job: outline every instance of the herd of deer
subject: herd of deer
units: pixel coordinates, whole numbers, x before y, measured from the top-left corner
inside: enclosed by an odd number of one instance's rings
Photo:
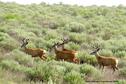
[[[69,39],[65,39],[61,40],[63,41],[62,43],[58,42],[53,45],[50,49],[50,50],[54,49],[55,51],[56,56],[56,60],[62,60],[75,63],[79,64],[80,62],[80,61],[76,56],[76,55],[78,52],[74,50],[69,50],[64,48],[64,44],[67,44],[69,41]],[[103,70],[104,68],[104,66],[111,66],[111,68],[113,69],[113,73],[115,70],[118,70],[118,66],[117,68],[118,63],[118,59],[114,57],[110,57],[104,56],[99,55],[98,51],[101,49],[97,46],[94,51],[89,54],[91,55],[95,55],[98,63],[101,69],[101,65]],[[28,54],[32,56],[33,57],[39,57],[43,60],[45,60],[47,57],[44,55],[48,52],[46,50],[38,48],[27,48],[26,45],[28,44],[29,40],[30,39],[25,39],[25,37],[22,41],[21,49],[22,47],[23,49],[23,51]]]

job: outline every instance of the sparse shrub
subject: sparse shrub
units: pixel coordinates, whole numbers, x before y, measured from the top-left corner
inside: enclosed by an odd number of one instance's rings
[[[124,59],[120,59],[119,62],[118,66],[121,68],[125,67],[126,65],[126,60]]]
[[[126,67],[122,68],[121,68],[119,72],[119,75],[125,77],[126,77]]]

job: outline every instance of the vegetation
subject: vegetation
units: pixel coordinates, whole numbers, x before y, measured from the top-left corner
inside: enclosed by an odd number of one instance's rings
[[[95,57],[89,54],[92,50],[91,46],[94,42],[100,44],[101,48],[100,54],[110,56],[114,56],[120,59],[119,66],[120,70],[119,71],[119,76],[126,79],[126,67],[125,69],[126,61],[126,27],[125,29],[126,23],[126,7],[121,6],[115,7],[116,6],[111,7],[99,6],[101,7],[95,6],[90,6],[86,7],[74,5],[73,6],[60,4],[49,5],[44,3],[38,4],[25,5],[21,5],[14,3],[6,3],[0,2],[0,60],[0,83],[5,84],[15,83],[16,84],[27,84],[30,82],[34,84],[36,83],[51,84],[85,84],[89,76],[92,80],[103,80],[101,79],[104,75],[103,72],[97,68],[97,62]],[[79,53],[77,57],[85,64],[76,64],[67,62],[55,61],[55,54],[51,52],[47,52],[47,60],[43,61],[39,58],[32,58],[31,55],[24,53],[20,47],[22,38],[29,38],[30,41],[27,47],[32,48],[42,48],[49,51],[51,46],[56,42],[61,40],[61,38],[65,37],[69,37],[71,42],[64,46],[71,50],[77,50]],[[117,84],[122,84],[126,82],[119,80]]]

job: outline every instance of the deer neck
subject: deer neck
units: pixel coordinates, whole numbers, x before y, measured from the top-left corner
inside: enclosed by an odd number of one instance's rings
[[[25,46],[24,45],[23,50],[27,50],[27,47]]]
[[[98,52],[94,55],[97,57],[99,57],[100,56]]]
[[[55,52],[59,51],[58,50],[56,45],[54,48]]]
[[[62,47],[61,46],[59,47],[55,46],[55,51],[63,51]]]

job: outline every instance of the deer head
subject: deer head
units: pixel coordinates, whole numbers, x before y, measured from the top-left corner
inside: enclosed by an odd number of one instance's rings
[[[61,43],[63,44],[67,44],[70,40],[68,38],[64,38],[60,40],[64,41]]]
[[[64,48],[64,44],[66,44],[70,41],[69,40],[68,38],[64,38],[60,40],[62,40],[62,44],[61,42],[54,43],[54,45],[50,48],[50,52],[54,47],[57,51],[58,50],[62,51]]]
[[[53,47],[55,49],[57,49],[57,47],[59,44],[59,43],[58,41],[57,43],[55,43],[50,47],[49,51],[52,51]]]
[[[89,54],[92,55],[96,55],[97,53],[100,49],[100,45],[97,43],[95,44],[93,44],[95,45],[91,47],[96,50],[94,50],[94,51]]]
[[[22,47],[26,47],[26,46],[28,43],[29,39],[27,39],[23,38],[22,41],[21,49]]]

